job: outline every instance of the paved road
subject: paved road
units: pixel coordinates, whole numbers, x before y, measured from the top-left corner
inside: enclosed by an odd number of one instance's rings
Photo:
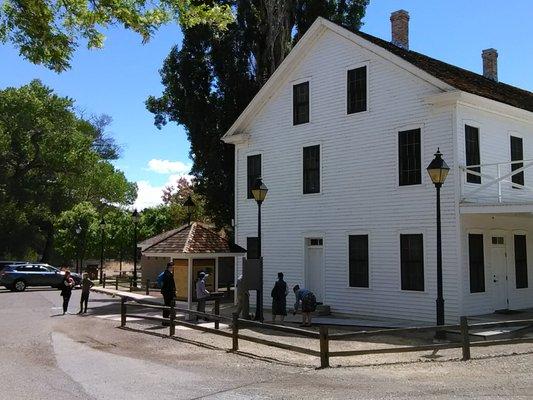
[[[0,290],[0,358],[2,367],[0,383],[0,399],[158,399],[296,399],[365,398],[378,399],[401,398],[533,398],[533,353],[475,360],[467,363],[455,362],[429,362],[321,370],[227,353],[219,348],[209,348],[210,335],[198,333],[205,347],[125,330],[117,329],[118,305],[116,300],[102,295],[92,294],[89,314],[85,316],[61,315],[61,298],[56,290],[37,290],[18,294]],[[78,291],[73,294],[71,306],[72,312],[77,311]]]

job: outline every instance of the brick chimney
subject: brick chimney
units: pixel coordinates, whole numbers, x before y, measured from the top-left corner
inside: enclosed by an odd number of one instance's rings
[[[482,51],[483,68],[483,76],[494,81],[498,82],[497,63],[498,53],[496,49],[490,48],[491,49],[486,49]]]
[[[409,50],[409,13],[402,9],[392,13],[390,18],[391,22],[392,38],[391,42],[395,45],[402,48]]]

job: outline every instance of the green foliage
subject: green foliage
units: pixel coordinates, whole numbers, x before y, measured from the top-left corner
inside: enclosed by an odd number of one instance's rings
[[[71,99],[58,96],[38,81],[34,81],[19,88],[10,88],[0,91],[0,227],[0,256],[26,257],[31,253],[41,254],[44,260],[49,260],[54,253],[55,223],[62,213],[71,209],[79,203],[86,202],[98,210],[103,210],[113,204],[131,204],[136,197],[136,185],[127,181],[122,172],[116,170],[112,164],[101,156],[95,148],[95,141],[102,136],[91,123],[78,117],[74,111],[74,104]]]
[[[20,54],[31,62],[43,65],[58,72],[66,70],[70,67],[70,58],[81,40],[86,42],[88,48],[103,48],[105,37],[101,31],[113,25],[121,25],[139,34],[144,42],[148,41],[153,34],[160,26],[176,19],[185,27],[191,27],[200,24],[209,24],[217,29],[224,29],[232,20],[231,8],[223,4],[208,5],[200,2],[188,0],[162,0],[154,2],[143,0],[3,0],[0,10],[0,42],[12,42],[20,50]]]
[[[231,1],[215,1],[214,4],[228,4],[235,10],[236,20],[222,33],[202,24],[184,30],[184,38],[181,48],[174,47],[164,62],[161,73],[164,92],[159,98],[149,97],[146,103],[147,109],[153,113],[156,126],[160,127],[171,121],[184,126],[191,144],[192,174],[195,178],[195,191],[205,199],[205,213],[220,227],[228,226],[233,214],[234,194],[234,147],[223,143],[219,140],[285,57],[296,42],[307,30],[317,17],[321,16],[352,29],[358,29],[369,0],[235,0]]]

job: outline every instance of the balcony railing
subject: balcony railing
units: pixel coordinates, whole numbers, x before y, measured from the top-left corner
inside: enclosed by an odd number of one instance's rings
[[[463,166],[459,166],[461,173],[461,203],[496,204],[518,204],[533,203],[533,187],[527,185],[528,182],[533,182],[533,172],[531,177],[525,171],[533,166],[533,159],[528,160],[512,161]],[[513,177],[519,175],[521,172],[524,176],[523,185],[513,181]],[[472,176],[479,177],[480,183],[472,183],[467,181],[468,176]],[[513,165],[519,167],[513,170]],[[474,169],[480,169],[480,172],[475,171]]]

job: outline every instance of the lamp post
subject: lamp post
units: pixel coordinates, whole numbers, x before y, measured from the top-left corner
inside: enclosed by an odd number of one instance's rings
[[[441,230],[441,218],[440,195],[440,190],[448,174],[450,169],[446,163],[442,158],[442,154],[438,148],[435,157],[426,169],[436,189],[437,242],[437,288],[436,313],[437,325],[444,325],[445,320],[443,290],[442,263],[442,253]],[[444,331],[439,330],[436,333],[435,337],[439,339],[444,338]]]
[[[99,281],[102,285],[103,275],[104,253],[104,232],[106,225],[106,223],[103,217],[102,218],[100,224],[99,223],[101,234],[101,238],[100,267]]]
[[[80,235],[82,231],[82,229],[80,225],[78,224],[75,229],[76,235],[77,235],[77,239],[76,264],[76,273],[79,273],[79,269],[81,269],[80,251],[81,243]]]
[[[139,214],[136,208],[132,213],[132,218],[134,226],[133,255],[134,268],[133,271],[133,278],[134,286],[137,287],[137,226],[139,219]]]
[[[183,204],[188,216],[188,225],[192,224],[191,223],[191,217],[195,207],[195,203],[193,201],[191,197],[191,195],[189,195],[185,202]]]
[[[253,186],[251,190],[252,194],[258,205],[258,238],[257,242],[258,248],[258,252],[257,256],[260,261],[261,259],[261,268],[262,268],[261,239],[261,206],[267,195],[268,189],[264,183],[263,183],[261,178],[258,178]],[[262,322],[263,320],[263,272],[261,269],[260,283],[260,289],[257,293],[257,307],[255,319]]]

